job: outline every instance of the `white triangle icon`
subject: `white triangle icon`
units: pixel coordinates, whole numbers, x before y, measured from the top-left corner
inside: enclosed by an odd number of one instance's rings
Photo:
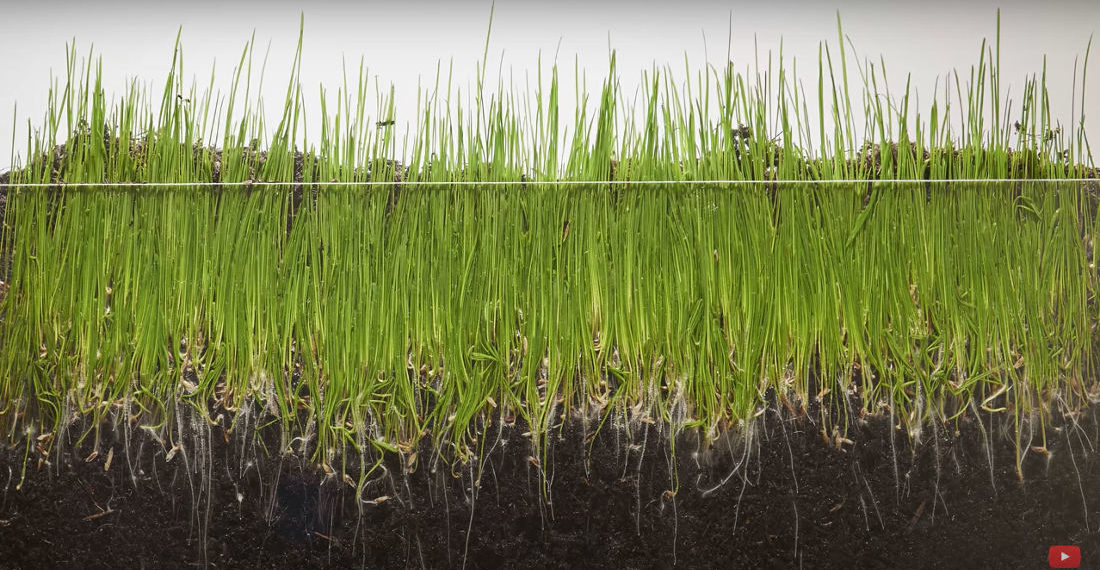
[[[1066,559],[1070,558],[1070,556],[1064,552],[1060,552],[1060,559],[1061,561],[1065,561]]]

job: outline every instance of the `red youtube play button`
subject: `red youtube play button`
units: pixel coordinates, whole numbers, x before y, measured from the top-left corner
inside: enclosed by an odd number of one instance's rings
[[[1080,548],[1076,546],[1051,546],[1049,551],[1048,560],[1051,568],[1079,568],[1081,561]]]

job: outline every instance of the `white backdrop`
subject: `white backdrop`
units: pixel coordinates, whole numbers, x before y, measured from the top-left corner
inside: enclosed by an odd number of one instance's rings
[[[1075,58],[1083,58],[1091,33],[1099,36],[1093,46],[1086,126],[1096,156],[1100,153],[1100,33],[1100,2],[1092,0],[1007,2],[934,0],[922,2],[839,0],[832,2],[632,2],[497,0],[485,83],[495,85],[498,68],[512,73],[521,91],[528,72],[533,86],[537,55],[542,51],[545,70],[556,55],[560,64],[563,124],[572,118],[574,57],[586,71],[591,99],[599,100],[599,86],[607,72],[609,42],[616,51],[624,96],[632,97],[642,70],[669,64],[681,80],[685,52],[695,73],[708,60],[720,68],[724,65],[732,13],[732,58],[739,72],[752,64],[755,44],[765,65],[768,51],[777,56],[781,39],[785,56],[798,58],[800,75],[810,92],[816,88],[817,43],[826,39],[835,51],[837,10],[861,58],[885,59],[893,93],[903,87],[906,72],[920,95],[921,113],[926,116],[936,78],[957,67],[961,73],[977,62],[982,38],[995,38],[997,6],[1002,8],[1002,82],[1014,94],[1020,94],[1026,74],[1040,72],[1046,54],[1053,115],[1066,126],[1078,116],[1070,107]],[[82,58],[91,46],[103,59],[105,89],[118,95],[131,77],[159,88],[169,68],[177,28],[182,27],[186,74],[204,87],[216,62],[219,86],[224,94],[245,42],[255,31],[258,66],[271,43],[264,93],[269,114],[280,113],[297,36],[299,12],[306,14],[302,78],[308,112],[319,112],[318,84],[324,84],[332,95],[342,82],[341,57],[346,58],[349,79],[354,81],[361,56],[382,85],[396,87],[398,127],[414,119],[418,79],[430,86],[440,60],[445,71],[453,59],[456,86],[472,87],[489,20],[491,1],[423,2],[221,2],[202,0],[163,2],[29,2],[4,2],[0,17],[0,170],[6,170],[11,159],[14,127],[16,161],[26,143],[28,117],[36,127],[44,114],[50,77],[65,72],[65,42],[74,40]],[[315,120],[306,134],[313,143],[317,136]],[[861,85],[857,74],[850,70],[853,89]],[[373,92],[366,109],[374,111]]]

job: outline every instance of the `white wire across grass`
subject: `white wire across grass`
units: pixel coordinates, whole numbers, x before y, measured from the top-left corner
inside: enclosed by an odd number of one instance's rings
[[[214,182],[94,182],[68,183],[63,181],[54,183],[6,183],[2,185],[17,188],[163,188],[287,187],[306,186],[322,188],[329,187],[339,188],[408,186],[413,187],[440,187],[557,186],[636,186],[661,185],[692,186],[696,185],[721,186],[810,185],[846,185],[872,183],[876,185],[895,184],[937,184],[942,183],[967,184],[1040,183],[1100,183],[1098,178],[971,178],[967,179],[875,179],[869,180],[847,179],[815,180],[616,180],[498,181],[464,181],[460,180],[444,182],[416,181],[338,181],[296,182],[274,181]]]

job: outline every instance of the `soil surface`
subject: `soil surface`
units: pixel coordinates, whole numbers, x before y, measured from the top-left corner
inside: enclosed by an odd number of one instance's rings
[[[172,458],[142,430],[102,436],[99,455],[87,461],[92,444],[68,445],[40,466],[32,449],[22,489],[16,489],[25,455],[22,446],[0,450],[0,568],[407,568],[668,568],[1045,568],[1051,545],[1080,545],[1085,568],[1100,565],[1100,427],[1096,410],[1076,417],[1077,425],[1050,432],[1049,456],[1033,450],[1025,455],[1022,482],[1015,470],[1015,430],[1002,413],[961,421],[959,430],[927,427],[917,447],[885,418],[852,421],[846,440],[824,439],[813,412],[796,418],[774,406],[755,422],[753,439],[726,437],[702,453],[692,434],[678,437],[672,463],[668,435],[656,425],[604,428],[593,438],[576,419],[555,430],[543,460],[533,459],[524,426],[493,424],[482,435],[492,450],[484,457],[479,486],[471,492],[479,464],[452,469],[423,447],[415,459],[392,457],[372,474],[359,502],[353,487],[292,454],[265,459],[262,447],[210,427],[198,429],[202,446],[193,438]],[[263,435],[271,450],[278,447],[278,433]],[[680,486],[674,492],[669,469],[675,465]],[[551,481],[547,491],[539,471]]]

